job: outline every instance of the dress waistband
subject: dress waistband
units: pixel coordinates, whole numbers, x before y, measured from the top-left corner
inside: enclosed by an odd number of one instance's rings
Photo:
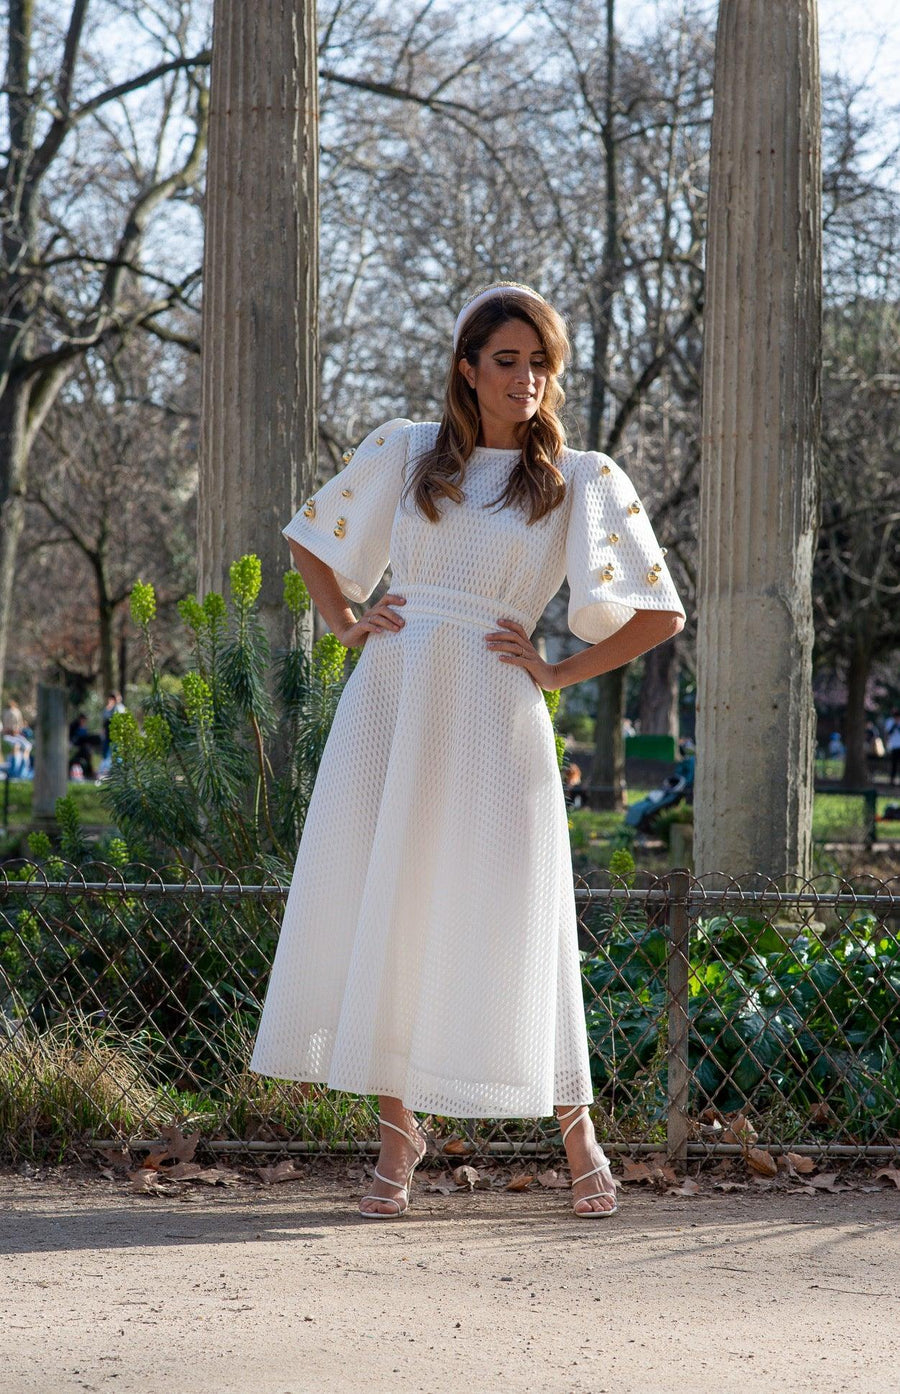
[[[402,615],[422,613],[436,615],[459,622],[475,625],[490,630],[495,629],[500,618],[511,619],[521,624],[530,635],[537,623],[532,615],[502,600],[440,586],[421,583],[404,584],[394,578],[389,590],[405,597],[407,603],[396,611]]]

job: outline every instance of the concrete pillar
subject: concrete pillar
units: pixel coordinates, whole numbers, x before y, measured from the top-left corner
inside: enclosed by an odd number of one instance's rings
[[[214,15],[205,242],[198,536],[199,589],[227,591],[228,564],[246,552],[257,553],[263,564],[262,616],[273,643],[286,642],[289,627],[281,600],[283,575],[291,560],[280,531],[313,485],[317,438],[317,348],[318,126],[315,0],[216,0]]]
[[[820,94],[816,0],[721,0],[716,50],[704,352],[698,649],[698,768],[695,801],[695,862],[698,873],[809,874],[814,766],[814,718],[811,688],[812,621],[811,577],[817,522],[817,460],[820,410],[821,298]]]
[[[65,689],[39,682],[37,689],[37,710],[35,728],[34,773],[32,796],[32,817],[35,822],[54,822],[56,800],[68,793],[68,757],[69,749],[67,713],[68,701]]]

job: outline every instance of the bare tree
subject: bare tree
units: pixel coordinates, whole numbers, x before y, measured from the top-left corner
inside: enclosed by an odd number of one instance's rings
[[[125,602],[136,579],[152,575],[162,601],[178,598],[193,586],[193,529],[196,461],[196,411],[194,375],[160,402],[152,390],[152,377],[162,370],[160,347],[145,339],[112,356],[94,349],[61,393],[37,441],[28,496],[29,518],[17,588],[17,614],[30,609],[29,644],[39,663],[91,681],[98,676],[106,692],[117,687],[116,628],[128,620]],[[70,580],[61,612],[47,599],[46,567],[57,574],[64,569]],[[14,626],[10,649],[12,661],[24,635]],[[66,568],[66,554],[79,560]]]
[[[0,176],[0,254],[2,258],[2,310],[0,314],[0,679],[3,671],[17,552],[23,525],[29,462],[37,435],[57,397],[89,349],[105,341],[120,341],[136,327],[167,335],[167,312],[189,301],[198,279],[197,268],[170,272],[159,244],[148,254],[164,206],[191,196],[200,175],[206,138],[206,46],[196,46],[197,19],[186,0],[153,9],[122,3],[72,0],[67,17],[32,0],[9,0],[6,29],[8,57],[5,89],[8,150]],[[126,72],[110,72],[101,41],[104,25],[114,25],[138,56]],[[175,220],[168,229],[177,238],[184,232]]]

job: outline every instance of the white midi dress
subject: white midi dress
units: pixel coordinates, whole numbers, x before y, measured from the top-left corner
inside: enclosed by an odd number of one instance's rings
[[[559,464],[568,484],[563,504],[532,526],[518,508],[484,508],[499,496],[519,452],[478,447],[468,462],[462,503],[441,500],[441,522],[432,524],[399,494],[414,462],[436,440],[437,424],[393,421],[371,432],[345,467],[313,495],[314,513],[302,508],[283,531],[331,567],[346,598],[364,603],[391,564],[390,590],[406,597],[402,629],[369,635],[341,695],[310,800],[250,1068],[263,1075],[316,1083],[359,1094],[396,1096],[412,1110],[460,1118],[539,1117],[593,1099],[582,994],[567,814],[550,717],[543,694],[526,670],[502,661],[484,640],[502,617],[518,620],[529,634],[566,576],[570,587],[568,618],[573,633],[592,644],[611,635],[639,609],[683,611],[649,520],[625,473],[602,454],[565,450]]]

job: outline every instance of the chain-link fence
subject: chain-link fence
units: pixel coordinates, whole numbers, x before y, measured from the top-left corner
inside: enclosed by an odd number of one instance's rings
[[[576,884],[585,1002],[599,1132],[609,1152],[657,1150],[674,1158],[743,1151],[751,1138],[767,1149],[836,1156],[900,1156],[900,883],[807,883],[787,892],[758,878],[712,885],[679,871],[637,886]],[[214,885],[201,874],[56,866],[9,866],[0,875],[0,1142],[6,1155],[61,1152],[77,1142],[151,1141],[167,1123],[200,1129],[209,1146],[223,1151],[336,1151],[376,1147],[375,1101],[257,1076],[247,1068],[287,891],[277,883],[249,884],[236,874]],[[438,1136],[465,1138],[482,1154],[525,1154],[556,1148],[560,1134],[553,1120],[435,1120]]]

